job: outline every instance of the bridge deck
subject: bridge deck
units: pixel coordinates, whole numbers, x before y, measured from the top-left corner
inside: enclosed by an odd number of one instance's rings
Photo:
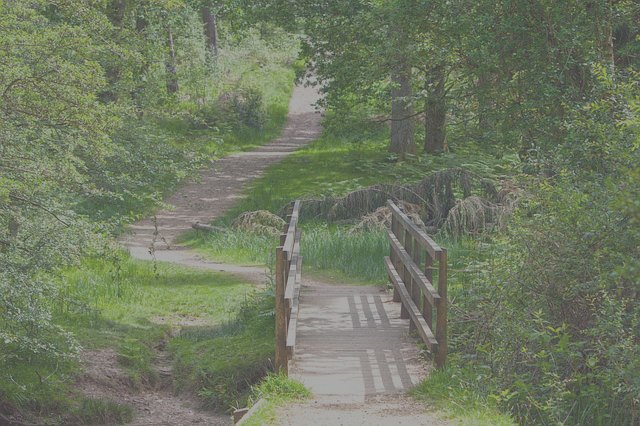
[[[409,336],[408,320],[400,319],[400,304],[392,302],[392,295],[375,286],[331,285],[304,280],[300,297],[300,311],[298,319],[296,351],[290,369],[290,375],[310,388],[316,399],[342,403],[367,401],[383,395],[391,395],[405,392],[427,375],[427,366],[419,355],[416,339]]]

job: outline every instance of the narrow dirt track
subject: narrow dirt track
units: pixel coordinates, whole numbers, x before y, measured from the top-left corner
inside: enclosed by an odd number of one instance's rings
[[[181,234],[191,229],[191,225],[197,221],[207,223],[225,213],[240,197],[245,186],[260,175],[269,166],[281,160],[294,151],[318,137],[321,131],[320,123],[321,117],[313,105],[318,98],[317,92],[311,87],[296,86],[290,102],[288,119],[282,134],[278,139],[251,152],[235,154],[216,161],[211,168],[203,171],[198,179],[182,186],[164,202],[172,207],[156,213],[156,219],[148,218],[131,225],[131,232],[119,240],[136,259],[169,262],[195,268],[235,273],[257,284],[263,283],[266,277],[264,268],[224,264],[208,261],[185,247],[175,244],[176,238]],[[137,390],[131,388],[126,374],[119,365],[116,352],[111,349],[85,351],[82,355],[85,373],[76,384],[76,388],[88,396],[108,399],[132,406],[135,411],[135,419],[132,425],[144,426],[228,425],[232,423],[229,416],[199,409],[196,401],[187,397],[178,396],[173,392],[171,366],[164,347],[157,347],[154,366],[162,379],[160,383]]]
[[[167,251],[179,251],[180,247],[175,245],[177,236],[191,229],[192,224],[198,222],[207,223],[222,215],[241,198],[243,189],[252,181],[261,175],[266,168],[280,161],[293,152],[317,138],[321,132],[321,115],[315,110],[314,103],[320,98],[313,87],[295,86],[290,103],[288,118],[283,132],[279,138],[253,151],[234,154],[216,161],[211,168],[204,171],[196,181],[185,184],[164,201],[171,207],[156,213],[155,218],[148,218],[135,223],[130,227],[131,233],[120,240],[130,251],[133,256],[140,259],[150,259],[149,248],[153,243],[157,258],[166,261],[173,261]],[[184,255],[178,255],[175,263],[180,263]]]
[[[442,425],[446,423],[426,411],[424,405],[406,396],[406,391],[424,377],[428,369],[419,355],[415,340],[408,335],[408,322],[399,318],[399,305],[392,302],[390,296],[377,287],[358,287],[347,285],[331,285],[303,279],[297,353],[291,368],[291,375],[306,384],[315,396],[312,400],[281,408],[278,413],[278,425]],[[319,96],[313,88],[296,87],[292,96],[286,128],[278,139],[254,151],[230,156],[217,161],[194,182],[184,185],[165,202],[173,208],[158,212],[154,219],[142,220],[131,227],[132,233],[120,240],[135,258],[168,262],[198,268],[235,273],[257,283],[264,281],[264,269],[216,263],[204,259],[188,249],[176,244],[176,237],[190,229],[194,222],[206,223],[223,214],[237,202],[247,184],[259,176],[268,167],[318,137],[321,133],[320,116],[313,107]],[[217,425],[230,423],[228,417],[202,412],[193,408],[193,403],[172,395],[167,391],[151,392],[137,404],[135,397],[124,398],[138,409],[136,424],[182,425],[195,424]]]

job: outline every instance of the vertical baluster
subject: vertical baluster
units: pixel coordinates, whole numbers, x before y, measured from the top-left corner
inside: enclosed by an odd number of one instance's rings
[[[437,368],[442,368],[445,364],[447,353],[447,311],[448,307],[447,296],[447,251],[443,248],[438,260],[439,265],[438,276],[438,292],[441,298],[438,307],[436,314],[436,337],[438,344],[438,348],[435,359]]]
[[[414,288],[415,284],[409,271],[408,265],[405,265],[403,269],[404,269],[404,274],[403,281],[404,281],[411,299],[415,300],[414,298],[415,292]],[[411,234],[409,230],[405,228],[404,234],[404,238],[403,245],[405,249],[408,254],[410,259],[412,258],[413,250],[413,239]],[[410,331],[415,330],[416,326],[411,320],[410,323]]]
[[[433,285],[433,259],[427,250],[425,252],[425,264],[424,271],[425,275],[429,282]],[[433,331],[432,321],[433,315],[433,308],[425,296],[423,303],[424,303],[423,310],[423,316],[429,328]]]
[[[284,297],[285,287],[284,270],[286,262],[286,255],[281,246],[276,249],[276,263],[275,302],[276,342],[275,365],[276,371],[288,375],[288,356],[286,346],[286,326],[287,328],[285,309],[286,309]]]

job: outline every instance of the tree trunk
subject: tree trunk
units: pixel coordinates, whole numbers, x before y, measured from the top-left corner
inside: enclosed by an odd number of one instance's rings
[[[611,2],[607,1],[604,21],[602,24],[604,27],[601,44],[602,44],[603,55],[607,63],[609,63],[611,76],[615,79],[615,67],[616,65],[614,43],[613,28],[613,14]]]
[[[100,99],[105,103],[118,101],[118,93],[114,90],[121,77],[121,63],[117,61],[111,62],[111,61],[105,65],[105,75],[107,80],[108,86],[100,95]],[[121,30],[124,29],[125,23],[125,18],[127,11],[127,4],[126,0],[111,0],[107,7],[107,15],[109,20],[114,27]]]
[[[482,134],[495,130],[495,123],[492,115],[492,111],[495,106],[491,96],[491,89],[493,78],[488,72],[481,72],[476,81],[476,95],[478,106],[477,116],[478,118],[478,126]]]
[[[121,29],[124,28],[124,20],[126,13],[127,8],[127,4],[126,0],[112,0],[109,5],[107,14],[109,19],[113,26]]]
[[[179,85],[177,77],[177,69],[175,51],[173,37],[171,27],[167,25],[167,39],[169,50],[169,56],[165,64],[166,69],[167,73],[167,89],[168,93],[173,94],[179,91]]]
[[[211,54],[215,57],[218,53],[218,42],[217,21],[216,17],[211,11],[209,7],[202,7],[202,17],[204,25],[206,38],[207,42],[207,47]]]
[[[406,63],[400,62],[392,72],[391,81],[392,85],[391,92],[391,139],[388,151],[399,154],[401,159],[405,158],[406,154],[416,154],[414,123],[414,110],[411,98],[412,94],[411,83],[411,67]]]
[[[428,95],[425,101],[425,129],[424,150],[428,153],[438,153],[444,151],[446,135],[446,114],[447,110],[445,94],[445,73],[443,67],[439,67],[430,72],[425,83],[425,89]]]

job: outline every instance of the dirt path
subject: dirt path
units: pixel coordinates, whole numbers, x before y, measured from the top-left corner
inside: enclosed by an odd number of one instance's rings
[[[244,188],[252,180],[260,176],[265,169],[319,136],[321,131],[320,118],[313,105],[319,97],[314,89],[299,86],[294,89],[289,108],[290,112],[283,133],[278,139],[251,152],[235,154],[214,162],[210,168],[202,172],[196,181],[185,184],[165,201],[172,208],[159,211],[154,219],[146,219],[131,225],[132,232],[121,239],[121,243],[128,249],[134,258],[174,263],[190,267],[234,273],[258,284],[265,282],[265,268],[249,267],[211,262],[182,246],[175,244],[177,236],[191,229],[191,225],[197,221],[206,223],[223,214],[239,199]],[[228,425],[232,423],[229,416],[199,409],[195,400],[175,395],[172,385],[171,362],[164,347],[157,347],[154,367],[161,379],[160,383],[144,385],[139,390],[133,389],[126,374],[118,364],[116,352],[112,349],[85,351],[82,355],[85,373],[76,384],[77,389],[87,396],[107,399],[131,406],[135,411],[134,425]],[[153,242],[154,250],[149,250]]]
[[[297,332],[296,352],[290,368],[290,376],[300,381],[312,391],[313,399],[304,403],[287,406],[278,413],[279,425],[442,425],[449,424],[426,410],[424,405],[406,396],[406,392],[425,377],[430,367],[420,355],[415,338],[409,336],[409,321],[400,318],[400,304],[392,301],[392,295],[377,286],[332,285],[303,278]]]
[[[419,355],[415,340],[408,336],[408,324],[399,318],[399,305],[390,301],[390,296],[375,287],[359,287],[312,282],[306,279],[303,284],[296,356],[291,371],[293,376],[310,388],[315,397],[311,401],[282,408],[278,413],[278,424],[289,425],[441,425],[446,423],[426,411],[424,405],[406,396],[406,391],[424,377],[428,369]],[[120,240],[135,258],[175,263],[191,267],[233,272],[259,284],[264,281],[264,269],[211,262],[175,243],[178,235],[190,229],[194,222],[206,223],[221,215],[239,199],[245,186],[270,166],[320,135],[320,117],[311,105],[319,98],[314,89],[298,87],[293,92],[287,124],[280,138],[254,151],[230,156],[218,161],[195,182],[184,185],[165,202],[173,208],[157,212],[155,220],[147,219],[132,225],[132,233]],[[170,386],[139,392],[122,392],[122,373],[117,364],[114,351],[85,353],[87,372],[81,387],[90,395],[111,398],[133,406],[137,411],[136,425],[230,424],[229,417],[198,410],[192,401],[173,395]],[[160,347],[155,365],[169,384],[171,380],[170,365]]]
[[[149,248],[153,242],[157,257],[167,261],[172,261],[170,253],[159,253],[176,251],[175,242],[177,236],[189,230],[195,222],[207,223],[223,214],[237,202],[247,184],[261,175],[266,168],[280,161],[294,151],[317,138],[321,134],[320,115],[312,105],[319,99],[315,88],[298,86],[294,89],[289,108],[289,115],[282,135],[277,139],[253,151],[235,154],[221,159],[213,163],[212,167],[203,172],[198,180],[185,184],[164,201],[172,208],[157,212],[154,219],[149,217],[130,226],[132,232],[121,240],[135,258],[150,259]],[[175,263],[180,263],[184,255],[179,255]]]

